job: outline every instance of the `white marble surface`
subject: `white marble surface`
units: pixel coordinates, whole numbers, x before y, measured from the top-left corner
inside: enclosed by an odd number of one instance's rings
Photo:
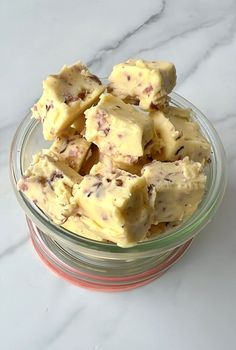
[[[236,69],[236,2],[231,0],[217,1],[211,0],[203,1],[185,0],[173,1],[147,0],[142,2],[122,0],[118,2],[106,0],[90,1],[0,0],[0,43],[1,47],[0,64],[1,89],[0,100],[1,107],[0,122],[0,201],[1,223],[0,246],[0,349],[5,350],[69,349],[104,350],[116,349],[205,350],[236,349],[236,217],[235,213],[236,183],[235,177],[236,169],[236,106],[235,91]],[[145,287],[125,293],[111,294],[90,292],[71,285],[57,278],[43,266],[36,256],[28,239],[28,234],[23,214],[14,197],[9,180],[8,167],[8,155],[10,143],[16,126],[34,100],[40,95],[41,81],[48,73],[57,71],[64,63],[72,63],[79,58],[90,64],[91,69],[102,76],[107,75],[113,64],[131,56],[155,59],[167,59],[176,63],[179,78],[176,91],[194,103],[212,120],[224,143],[228,158],[229,182],[224,200],[214,219],[202,232],[184,258],[162,278]]]

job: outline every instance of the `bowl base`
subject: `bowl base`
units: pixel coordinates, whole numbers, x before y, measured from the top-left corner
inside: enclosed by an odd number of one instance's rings
[[[171,251],[165,260],[161,262],[157,262],[156,266],[153,267],[142,273],[129,275],[130,276],[119,276],[111,277],[94,275],[76,269],[63,261],[59,260],[55,253],[53,253],[45,243],[43,239],[41,239],[40,232],[34,224],[27,217],[27,221],[30,232],[31,241],[37,254],[45,265],[58,276],[75,285],[92,290],[106,292],[113,292],[124,291],[140,287],[149,283],[163,275],[165,272],[181,258],[187,250],[192,242],[192,239]]]

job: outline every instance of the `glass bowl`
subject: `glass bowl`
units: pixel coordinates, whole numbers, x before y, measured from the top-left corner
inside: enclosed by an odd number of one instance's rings
[[[197,121],[201,128],[202,132],[212,145],[211,162],[206,166],[207,180],[206,192],[200,205],[194,214],[182,224],[168,232],[146,241],[141,242],[130,248],[121,248],[111,243],[103,243],[88,239],[71,232],[51,222],[36,205],[27,199],[24,194],[17,190],[17,182],[31,162],[33,155],[42,148],[46,148],[51,144],[44,140],[42,134],[42,125],[36,120],[31,118],[31,112],[26,116],[18,127],[12,143],[10,159],[12,184],[18,201],[26,215],[32,241],[36,251],[41,258],[54,272],[75,284],[92,289],[106,291],[115,291],[131,289],[145,284],[160,276],[182,256],[190,245],[192,240],[213,217],[223,197],[226,185],[226,158],[222,144],[216,131],[210,122],[196,107],[179,95],[171,93],[171,105],[183,108],[191,108],[193,112],[193,119]]]

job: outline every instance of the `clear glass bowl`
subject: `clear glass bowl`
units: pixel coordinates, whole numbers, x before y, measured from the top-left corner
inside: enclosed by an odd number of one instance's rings
[[[85,287],[98,290],[113,291],[131,289],[145,284],[160,276],[181,257],[189,246],[192,240],[213,217],[223,197],[226,185],[226,158],[222,144],[216,131],[210,122],[196,107],[179,95],[171,93],[171,105],[186,108],[191,108],[193,112],[193,117],[199,124],[204,135],[210,142],[212,147],[211,162],[206,169],[208,179],[205,195],[199,207],[192,217],[179,226],[167,233],[147,241],[141,242],[130,248],[121,248],[111,243],[102,243],[88,239],[68,231],[51,222],[34,203],[30,202],[22,193],[18,191],[16,185],[19,179],[32,160],[32,155],[41,149],[48,147],[49,143],[44,140],[42,134],[42,125],[36,120],[31,118],[31,112],[26,116],[19,126],[13,139],[10,157],[12,182],[18,202],[23,209],[26,215],[32,241],[37,253],[46,264],[59,275],[73,283]]]

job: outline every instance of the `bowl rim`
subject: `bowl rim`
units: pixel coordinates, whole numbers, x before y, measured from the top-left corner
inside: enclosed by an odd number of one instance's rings
[[[10,175],[16,197],[25,214],[32,220],[39,229],[48,234],[70,242],[90,251],[101,251],[108,253],[120,253],[124,254],[133,253],[137,253],[160,250],[166,250],[171,249],[182,244],[196,235],[211,219],[218,207],[224,195],[227,181],[226,166],[226,157],[224,149],[218,134],[212,124],[202,112],[190,102],[176,93],[172,92],[169,97],[172,105],[182,108],[190,108],[193,112],[192,118],[197,121],[203,133],[210,141],[212,149],[211,164],[209,165],[208,182],[208,188],[202,201],[198,208],[191,217],[180,225],[166,233],[149,240],[143,241],[134,246],[125,248],[120,247],[113,243],[107,243],[95,241],[78,235],[59,226],[52,222],[36,205],[26,198],[24,194],[17,189],[17,183],[19,179],[23,174],[22,158],[24,153],[24,146],[32,131],[40,121],[30,118],[31,112],[26,115],[19,125],[13,139],[10,151]]]

